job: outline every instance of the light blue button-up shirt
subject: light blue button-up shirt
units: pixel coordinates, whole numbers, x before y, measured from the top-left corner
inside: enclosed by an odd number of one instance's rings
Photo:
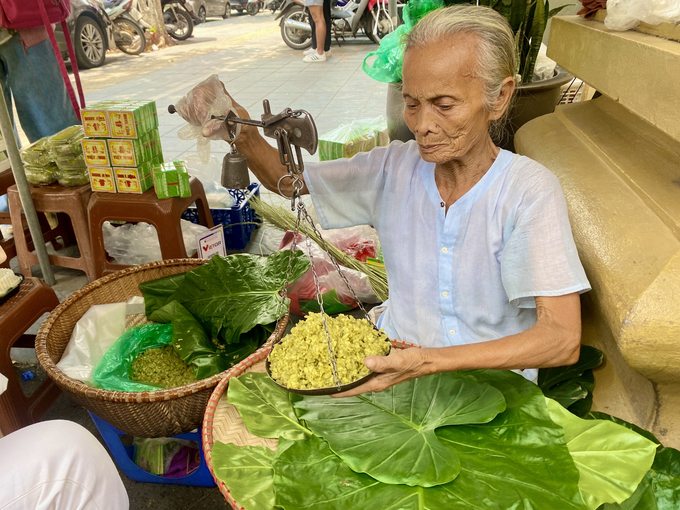
[[[391,296],[379,324],[390,337],[429,347],[469,344],[496,339],[524,331],[536,323],[535,296],[555,296],[588,291],[590,287],[576,251],[567,214],[566,202],[556,177],[543,166],[527,158],[501,150],[495,162],[475,186],[449,208],[448,213],[435,183],[434,164],[422,161],[415,143],[394,142],[390,146],[359,154],[352,158],[307,165],[305,177],[322,228],[338,228],[361,224],[374,225],[380,237]]]

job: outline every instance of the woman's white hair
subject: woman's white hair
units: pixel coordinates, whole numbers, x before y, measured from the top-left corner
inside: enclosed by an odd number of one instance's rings
[[[488,7],[465,5],[454,5],[449,7],[438,9],[428,14],[418,22],[408,35],[405,44],[405,52],[414,47],[422,47],[434,44],[441,44],[442,40],[461,34],[475,34],[478,38],[477,63],[475,71],[484,84],[484,101],[487,111],[493,110],[500,94],[503,82],[507,77],[516,77],[516,60],[514,36],[511,27],[502,15]],[[441,51],[450,51],[447,47]]]

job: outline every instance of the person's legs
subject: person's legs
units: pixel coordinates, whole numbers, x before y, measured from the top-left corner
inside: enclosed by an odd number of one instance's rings
[[[316,51],[317,47],[316,30],[316,25],[314,19],[311,14],[310,10],[307,6],[307,12],[308,12],[311,29],[311,36],[312,44],[311,49],[315,51]]]
[[[5,62],[7,82],[15,102],[20,124],[31,143],[45,136],[52,135],[71,125],[79,124],[64,84],[57,61],[49,40],[44,41],[25,50],[21,44],[19,37],[15,35],[2,46],[2,55]]]
[[[129,510],[129,503],[127,494],[113,462],[104,448],[94,436],[81,426],[72,422],[59,420],[42,422],[26,427],[0,439],[0,510]]]
[[[318,44],[319,41],[325,41],[326,37],[326,23],[324,17],[323,10],[323,6],[318,5],[308,6],[310,13],[311,17],[314,21],[316,26],[314,31],[315,35],[315,40],[317,41],[317,54],[321,56],[324,54],[324,48]]]

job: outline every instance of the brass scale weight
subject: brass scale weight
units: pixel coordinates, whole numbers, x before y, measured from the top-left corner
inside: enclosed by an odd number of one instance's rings
[[[328,255],[367,320],[375,327],[367,312],[348,281],[335,258],[328,251],[327,245],[315,225],[300,197],[304,182],[301,178],[304,168],[301,150],[303,148],[311,155],[316,153],[318,146],[318,133],[312,116],[304,110],[294,110],[287,108],[277,114],[272,114],[269,102],[266,98],[263,102],[264,111],[260,121],[238,117],[232,110],[227,116],[212,116],[211,119],[224,121],[230,135],[231,152],[223,158],[221,185],[228,189],[245,189],[250,183],[246,158],[235,148],[236,124],[255,126],[263,129],[265,136],[276,139],[281,163],[286,167],[288,172],[279,179],[277,186],[280,195],[291,201],[291,211],[297,211],[297,216],[286,276],[282,294],[282,302],[285,303],[292,266],[292,257],[297,245],[297,237],[302,225],[304,234],[308,233],[308,229],[315,233],[321,241],[321,247]],[[368,375],[352,383],[341,385],[337,369],[335,354],[331,342],[319,284],[318,276],[312,262],[311,267],[313,275],[317,299],[323,321],[335,386],[326,388],[305,390],[284,387],[272,378],[276,384],[289,391],[302,394],[321,395],[342,392],[361,385],[376,374],[372,372]],[[290,178],[293,190],[291,196],[286,196],[281,189],[281,183]],[[174,105],[170,105],[167,110],[172,114],[176,112]],[[306,239],[311,253],[311,239],[307,234]],[[266,366],[267,372],[270,377],[269,362],[267,357]]]

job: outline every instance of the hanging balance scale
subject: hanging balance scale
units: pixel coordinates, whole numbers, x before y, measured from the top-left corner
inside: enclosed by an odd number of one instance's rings
[[[280,178],[277,185],[279,194],[291,202],[291,210],[297,213],[296,222],[282,296],[282,301],[285,307],[287,295],[287,289],[291,273],[293,256],[298,240],[298,233],[305,235],[310,251],[312,242],[307,232],[313,232],[321,240],[320,247],[329,257],[365,318],[373,327],[377,329],[340,267],[337,261],[329,251],[325,241],[319,232],[300,197],[300,193],[305,184],[302,178],[304,167],[301,149],[305,149],[311,155],[315,154],[318,147],[318,135],[316,126],[310,114],[303,110],[294,110],[287,108],[275,115],[271,113],[269,101],[265,99],[263,103],[264,112],[260,121],[238,117],[233,111],[226,116],[213,116],[212,119],[223,120],[231,136],[231,152],[224,156],[222,171],[222,185],[228,189],[244,189],[250,184],[246,158],[236,150],[234,142],[236,138],[236,124],[244,124],[262,128],[265,136],[276,139],[281,163],[287,168],[287,173]],[[324,332],[335,385],[327,388],[307,389],[289,388],[278,383],[271,375],[268,357],[265,364],[267,373],[274,383],[290,392],[309,395],[328,395],[349,390],[366,382],[377,374],[373,372],[357,380],[347,384],[341,384],[337,369],[335,353],[332,345],[317,274],[313,262],[311,265],[317,300],[324,326]],[[281,186],[287,180],[291,180],[292,192],[289,197],[282,191]],[[172,104],[169,108],[170,113],[174,113],[175,109]]]

